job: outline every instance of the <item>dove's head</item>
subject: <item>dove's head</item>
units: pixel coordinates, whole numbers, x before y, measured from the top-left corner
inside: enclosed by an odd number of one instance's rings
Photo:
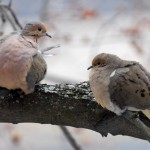
[[[46,27],[43,23],[37,22],[30,22],[32,23],[27,23],[23,29],[21,34],[24,36],[31,36],[37,39],[43,36],[47,36],[51,38],[51,37],[46,31]]]
[[[104,53],[100,53],[102,54],[98,54],[97,57],[96,55],[92,61],[92,66],[89,67],[88,70],[92,68],[101,68],[106,66],[109,67],[115,68],[121,65],[119,64],[122,64],[122,60],[118,57],[116,55]]]

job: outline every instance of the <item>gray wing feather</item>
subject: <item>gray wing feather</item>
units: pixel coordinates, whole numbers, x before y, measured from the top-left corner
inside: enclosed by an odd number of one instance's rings
[[[29,88],[34,88],[35,84],[40,82],[44,77],[46,73],[47,66],[45,61],[40,53],[38,53],[34,56],[33,57],[33,61],[30,69],[28,73],[26,78]]]
[[[115,103],[121,108],[123,109],[124,108],[131,107],[139,109],[150,109],[150,78],[149,74],[140,64],[136,63],[128,67],[121,68],[116,70],[114,76],[110,77],[110,81],[109,88],[110,96],[111,100]]]

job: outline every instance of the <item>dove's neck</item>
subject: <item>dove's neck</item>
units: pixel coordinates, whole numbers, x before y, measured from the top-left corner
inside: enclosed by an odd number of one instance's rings
[[[37,39],[33,36],[23,36],[24,39],[31,42],[37,43]]]
[[[22,40],[26,43],[28,43],[32,46],[31,47],[37,48],[38,44],[37,43],[37,39],[33,36],[27,36],[21,35]]]

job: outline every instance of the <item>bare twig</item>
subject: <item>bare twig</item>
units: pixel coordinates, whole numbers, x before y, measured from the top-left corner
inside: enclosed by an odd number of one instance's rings
[[[48,52],[53,49],[55,48],[59,48],[61,46],[59,45],[54,45],[56,46],[51,46],[40,50],[38,51],[42,54],[47,55],[47,51]]]
[[[0,8],[3,13],[5,18],[7,19],[5,20],[8,20],[15,31],[17,30],[17,27],[14,21],[11,16],[11,15],[8,10],[7,7],[5,7],[1,5]]]
[[[8,8],[10,9],[12,5],[12,0],[10,0],[8,4]]]
[[[17,18],[15,13],[14,12],[11,8],[12,2],[12,0],[10,0],[9,4],[7,5],[1,3],[0,6],[1,11],[3,15],[5,18],[6,21],[7,19],[15,31],[19,29],[23,29],[22,28],[21,24],[20,24],[18,19]]]
[[[14,9],[10,9],[12,8],[8,6],[8,10],[9,10],[17,26],[21,29],[22,29],[22,26],[19,21],[16,15],[13,10]]]
[[[74,149],[75,150],[81,150],[81,149],[78,145],[76,141],[71,134],[68,129],[64,126],[59,126],[65,136],[68,140],[71,145]]]

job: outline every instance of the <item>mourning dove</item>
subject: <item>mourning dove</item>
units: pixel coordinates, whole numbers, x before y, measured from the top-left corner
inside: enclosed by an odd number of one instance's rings
[[[37,41],[40,37],[45,36],[52,37],[46,33],[46,28],[44,24],[42,23],[37,22],[33,22],[25,25],[23,29],[19,34],[13,33],[1,39],[0,44],[0,87],[3,87],[9,89],[22,89],[26,95],[27,94],[32,93],[34,90],[35,84],[37,83],[43,79],[46,72],[47,66],[45,61],[42,56],[38,51],[37,45]]]
[[[133,61],[129,61],[123,60],[116,56],[111,54],[109,54],[103,53],[98,55],[94,58],[92,62],[92,66],[87,69],[92,69],[90,73],[89,78],[90,86],[96,100],[102,107],[107,109],[113,112],[118,115],[120,115],[126,111],[126,110],[137,111],[142,111],[150,120],[150,75],[144,68],[144,67],[137,62]]]

